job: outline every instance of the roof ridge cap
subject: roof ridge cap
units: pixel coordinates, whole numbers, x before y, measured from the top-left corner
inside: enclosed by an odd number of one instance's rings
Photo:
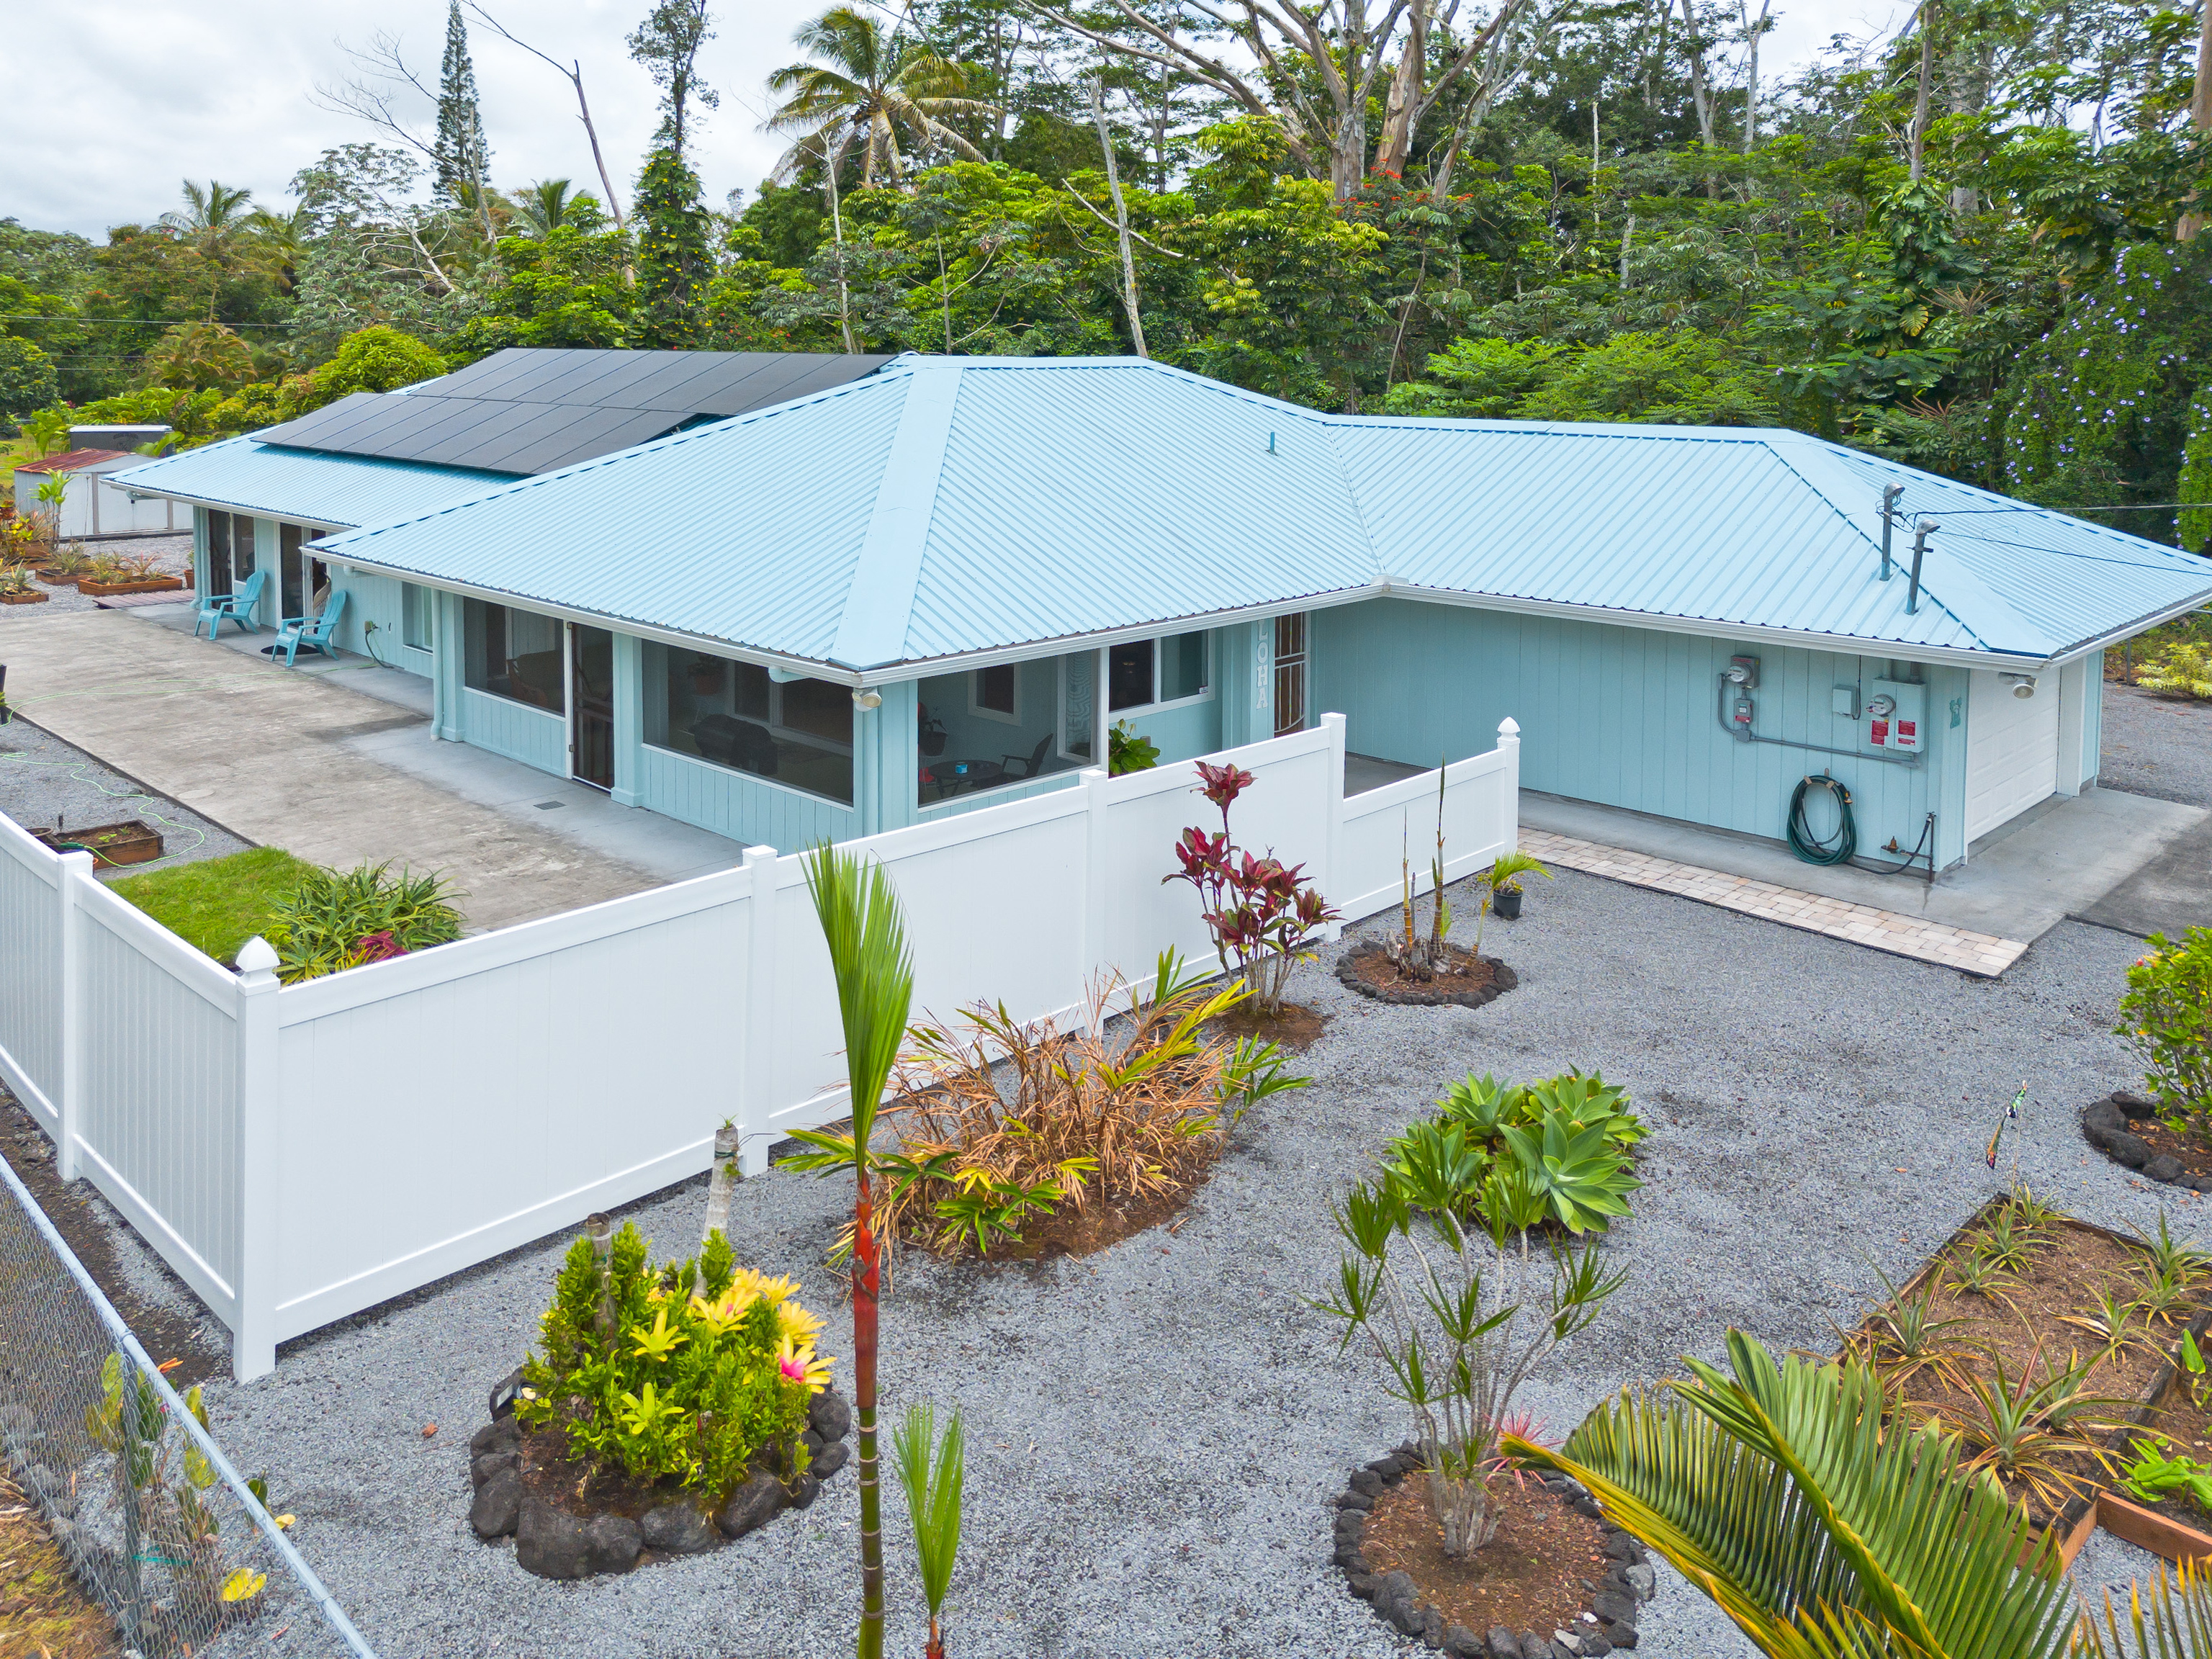
[[[909,371],[902,410],[880,473],[871,515],[847,592],[828,659],[844,665],[862,668],[902,657],[965,361],[955,356],[917,356]]]

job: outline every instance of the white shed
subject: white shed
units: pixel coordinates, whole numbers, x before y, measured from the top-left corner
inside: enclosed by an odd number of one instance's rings
[[[146,463],[149,458],[126,450],[76,449],[16,465],[15,471],[15,504],[19,514],[42,515],[48,510],[37,494],[50,477],[59,477],[68,480],[60,514],[59,533],[63,539],[100,539],[133,536],[187,533],[192,529],[190,508],[180,510],[173,501],[152,497],[134,501],[121,475]]]

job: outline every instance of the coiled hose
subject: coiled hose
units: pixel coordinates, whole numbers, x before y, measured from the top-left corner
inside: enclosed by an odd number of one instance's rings
[[[1792,852],[1802,860],[1816,866],[1835,866],[1849,860],[1857,850],[1856,824],[1848,787],[1825,773],[1804,777],[1792,792],[1786,837]],[[1832,840],[1824,841],[1813,835],[1805,811],[1807,791],[1816,785],[1830,791],[1835,798],[1838,811],[1838,823]]]

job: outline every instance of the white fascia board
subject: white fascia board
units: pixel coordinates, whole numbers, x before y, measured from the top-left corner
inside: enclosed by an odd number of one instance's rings
[[[279,509],[262,505],[187,494],[179,491],[118,484],[128,491],[133,499],[163,499],[217,511],[245,514],[251,516],[299,525],[332,532],[348,532],[357,529],[358,526],[314,518],[290,509]]]

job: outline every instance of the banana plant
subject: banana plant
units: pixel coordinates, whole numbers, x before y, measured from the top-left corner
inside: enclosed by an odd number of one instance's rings
[[[1965,1471],[1958,1439],[1929,1428],[1900,1431],[1885,1422],[1889,1404],[1878,1376],[1864,1365],[1774,1358],[1754,1340],[1731,1329],[1727,1345],[1733,1376],[1690,1358],[1693,1380],[1623,1395],[1595,1410],[1556,1451],[1515,1436],[1501,1436],[1500,1449],[1526,1465],[1565,1472],[1588,1487],[1612,1521],[1644,1541],[1723,1609],[1764,1655],[1790,1659],[2055,1659],[2069,1653],[2076,1622],[2055,1537],[2034,1534],[2025,1507],[2011,1505],[1995,1478]]]

